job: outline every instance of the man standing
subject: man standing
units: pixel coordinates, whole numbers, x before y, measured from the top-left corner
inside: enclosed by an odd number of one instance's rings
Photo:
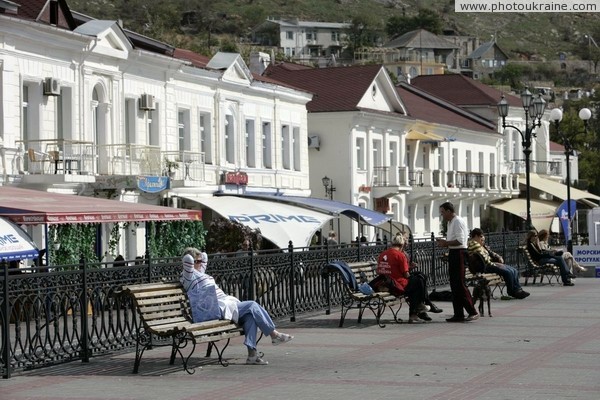
[[[449,249],[448,262],[450,285],[451,290],[454,315],[450,318],[446,319],[447,322],[460,322],[477,320],[479,316],[474,306],[470,292],[467,287],[465,281],[465,266],[464,262],[466,255],[468,238],[469,234],[467,226],[464,220],[456,214],[453,204],[449,202],[445,202],[439,208],[441,217],[447,222],[447,232],[446,239],[437,239],[437,244],[442,247],[446,247]],[[467,311],[468,315],[465,319],[463,309]]]

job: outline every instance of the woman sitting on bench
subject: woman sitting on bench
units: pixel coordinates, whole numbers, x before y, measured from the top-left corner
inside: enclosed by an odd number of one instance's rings
[[[565,261],[562,257],[562,255],[557,255],[553,252],[548,252],[543,250],[540,245],[538,236],[536,230],[532,230],[528,232],[526,239],[526,244],[527,250],[534,261],[540,264],[547,264],[545,263],[553,264],[559,267],[561,278],[564,286],[574,286],[574,283],[570,280],[575,276],[571,274]]]
[[[278,332],[269,314],[264,308],[254,301],[241,301],[224,293],[216,283],[213,277],[205,273],[208,260],[207,254],[195,248],[185,248],[183,258],[183,269],[180,280],[189,297],[194,322],[199,322],[203,320],[201,315],[209,311],[211,302],[208,296],[216,296],[218,307],[216,319],[228,319],[243,326],[245,337],[244,343],[248,350],[248,357],[245,364],[254,365],[266,365],[269,363],[258,356],[256,348],[257,344],[257,328],[270,337],[273,345],[277,345],[288,342],[293,339],[293,336]]]

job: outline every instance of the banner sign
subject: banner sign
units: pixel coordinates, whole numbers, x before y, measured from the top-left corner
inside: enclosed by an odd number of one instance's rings
[[[166,176],[137,176],[137,185],[140,190],[149,193],[156,193],[160,192],[169,188],[169,178]]]
[[[570,224],[569,223],[573,218],[576,212],[576,200],[570,200],[570,207],[571,215],[569,215],[568,204],[566,200],[558,207],[556,214],[560,221],[561,227],[564,234],[568,241],[571,239],[571,233],[569,228]]]

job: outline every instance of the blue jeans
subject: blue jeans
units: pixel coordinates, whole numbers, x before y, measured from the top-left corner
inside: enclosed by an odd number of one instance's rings
[[[264,308],[254,301],[243,301],[238,304],[239,322],[243,327],[245,335],[244,344],[251,349],[256,349],[257,341],[257,328],[261,330],[264,335],[270,335],[275,328],[275,326],[270,316]]]
[[[508,296],[514,296],[514,294],[522,290],[519,280],[519,273],[517,269],[509,265],[508,265],[498,263],[493,266],[489,265],[486,265],[485,272],[490,273],[495,273],[499,275],[504,279],[506,285],[507,291]]]
[[[566,262],[562,256],[555,256],[545,255],[540,259],[539,264],[542,265],[548,263],[556,265],[559,267],[560,271],[561,278],[563,283],[570,282],[570,272],[569,268],[566,263]]]

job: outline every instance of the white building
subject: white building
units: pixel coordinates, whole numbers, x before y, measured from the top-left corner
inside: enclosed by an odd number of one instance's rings
[[[351,25],[347,23],[321,22],[311,21],[301,21],[297,19],[287,20],[269,19],[253,29],[253,41],[265,46],[274,46],[292,60],[299,62],[320,62],[324,63],[333,62],[341,56],[342,49],[348,45],[346,31]]]
[[[445,201],[452,201],[471,227],[480,225],[483,213],[491,201],[509,198],[518,195],[518,177],[505,165],[503,139],[494,123],[408,85],[394,87],[384,67],[376,65],[320,69],[289,67],[286,63],[266,69],[267,76],[314,93],[315,97],[308,104],[309,137],[318,138],[319,147],[310,149],[311,187],[314,197],[325,192],[320,179],[325,175],[333,180],[335,188],[335,199],[388,213],[393,216],[393,220],[409,225],[416,237],[428,237],[442,230],[438,207]],[[376,233],[372,228],[359,227],[355,222],[350,233],[349,229],[340,229],[341,240],[347,242],[363,234],[373,240]]]
[[[194,198],[210,197],[213,193],[280,192],[302,196],[310,195],[308,161],[306,104],[312,95],[251,74],[239,54],[220,53],[210,59],[154,41],[123,29],[114,21],[91,20],[71,13],[63,2],[34,0],[28,1],[0,2],[0,140],[5,184],[63,193],[114,198],[128,202],[201,208]],[[144,252],[142,233],[122,244],[121,253],[131,258]]]

